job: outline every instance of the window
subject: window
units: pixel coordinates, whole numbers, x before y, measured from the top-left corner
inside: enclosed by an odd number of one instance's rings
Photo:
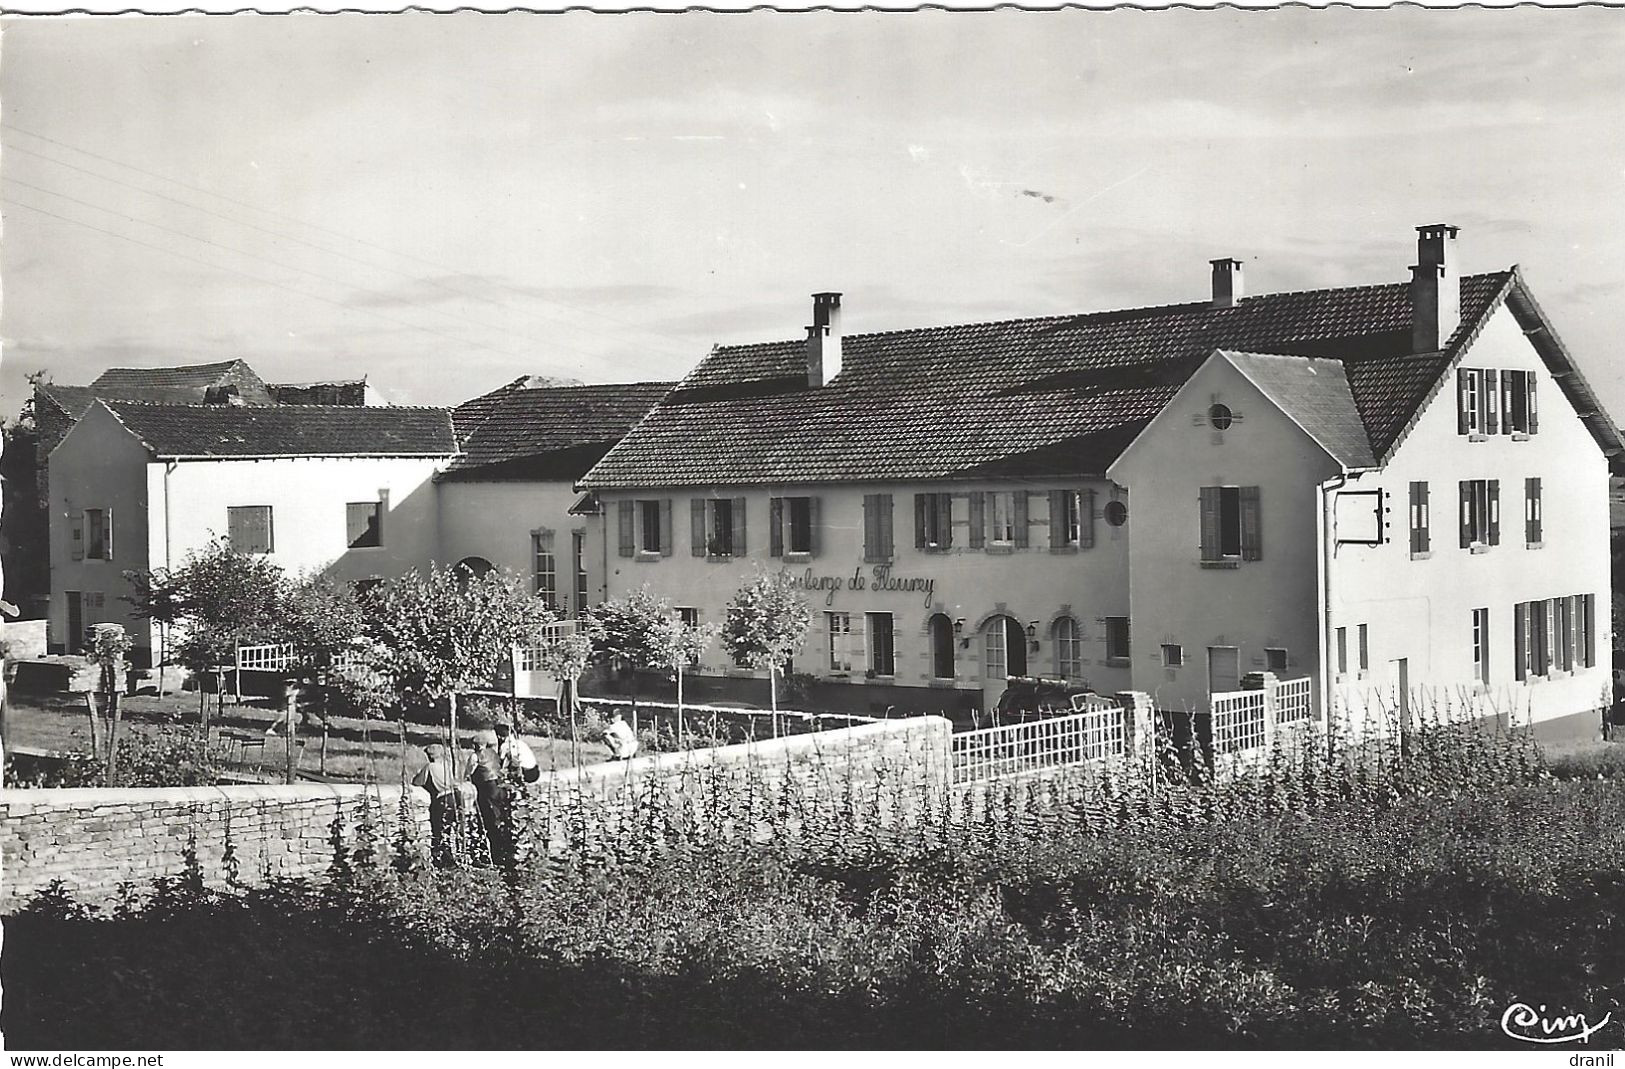
[[[1518,602],[1514,607],[1515,639],[1515,676],[1519,681],[1546,676],[1549,670],[1551,645],[1549,629],[1549,601]]]
[[[113,560],[112,545],[111,512],[105,509],[85,509],[84,514],[84,555],[86,559],[99,560]]]
[[[382,585],[384,581],[381,577],[371,577],[355,580],[351,585],[357,599],[364,602],[371,598]]]
[[[892,613],[880,612],[865,613],[868,644],[868,670],[876,676],[895,676],[895,637]]]
[[[711,559],[725,559],[745,555],[745,521],[746,503],[743,497],[731,498],[695,498],[691,500],[693,556]]]
[[[699,609],[692,607],[677,607],[675,610],[682,625],[689,630],[697,628],[699,624]],[[692,666],[700,663],[700,652],[696,650],[690,654],[687,663]]]
[[[1530,548],[1538,547],[1542,542],[1542,492],[1541,479],[1537,477],[1525,479],[1526,497],[1525,521],[1526,525],[1526,545]]]
[[[1205,562],[1261,559],[1261,515],[1259,487],[1202,487],[1199,492],[1200,516],[1201,559]]]
[[[362,548],[381,546],[381,507],[379,502],[353,502],[346,505],[347,539],[349,548]]]
[[[571,555],[575,597],[573,608],[575,616],[579,616],[585,612],[588,602],[588,576],[585,564],[585,548],[586,532],[581,530],[572,531]]]
[[[1049,491],[1051,550],[1067,550],[1093,547],[1094,541],[1094,490],[1059,489]]]
[[[1347,676],[1348,664],[1347,627],[1338,627],[1335,632],[1336,648],[1336,671],[1339,676]]]
[[[619,506],[619,522],[620,556],[629,557],[641,554],[669,556],[672,551],[671,526],[671,503],[669,499],[644,499],[633,501],[620,501]]]
[[[1499,503],[1498,480],[1472,480],[1459,482],[1460,495],[1461,547],[1477,549],[1499,544]]]
[[[268,506],[236,506],[227,508],[228,532],[228,542],[234,551],[249,553],[270,553],[274,551],[272,507]]]
[[[1165,643],[1161,645],[1163,664],[1167,667],[1182,667],[1184,662],[1182,645]]]
[[[1363,674],[1369,671],[1368,625],[1363,623],[1358,625],[1358,670]]]
[[[1129,617],[1108,617],[1104,620],[1106,652],[1107,659],[1112,662],[1127,661],[1130,657],[1130,638]]]
[[[1537,432],[1536,387],[1536,373],[1531,371],[1518,371],[1508,370],[1500,373],[1502,405],[1504,416],[1501,432],[1516,435],[1531,435]]]
[[[1016,528],[1015,501],[1018,495],[1011,492],[995,492],[988,494],[989,514],[989,540],[992,545],[1013,546],[1016,542]]]
[[[789,554],[816,555],[817,499],[809,497],[770,498],[770,556],[779,557]]]
[[[1009,646],[1009,627],[1005,617],[994,617],[986,626],[984,633],[985,652],[984,665],[985,678],[994,680],[1007,678],[1011,674],[1008,662]]]
[[[867,494],[864,498],[864,541],[863,546],[864,560],[869,562],[890,561],[894,555],[892,496],[888,494]]]
[[[850,648],[852,631],[850,614],[845,612],[825,612],[828,637],[828,663],[830,671],[845,672],[852,670]]]
[[[1082,639],[1081,630],[1076,620],[1070,616],[1061,616],[1055,623],[1053,629],[1053,639],[1055,654],[1055,667],[1058,675],[1069,680],[1082,678]]]
[[[554,535],[551,530],[539,529],[531,532],[531,543],[533,592],[550,610],[558,611],[556,563],[554,553]]]
[[[1477,438],[1497,433],[1498,374],[1495,370],[1460,368],[1458,372],[1458,433]]]
[[[952,621],[944,614],[938,613],[931,616],[928,623],[932,665],[932,677],[940,679],[952,679],[955,675],[955,637]]]
[[[1232,425],[1234,416],[1231,409],[1223,404],[1215,403],[1208,409],[1208,418],[1211,425],[1217,430],[1226,430]]]
[[[1288,671],[1288,651],[1284,648],[1265,648],[1265,670],[1279,675]]]
[[[1410,551],[1414,556],[1430,553],[1429,483],[1423,481],[1412,481],[1410,485],[1409,521],[1410,525]]]
[[[1489,681],[1489,635],[1488,608],[1472,609],[1472,637],[1473,677],[1476,682],[1487,684]]]
[[[952,508],[952,494],[938,492],[915,494],[916,548],[927,550],[947,550],[952,544],[951,524]]]
[[[1128,516],[1128,509],[1126,504],[1119,500],[1114,500],[1107,503],[1103,511],[1104,518],[1108,524],[1114,527],[1120,527],[1125,524]]]

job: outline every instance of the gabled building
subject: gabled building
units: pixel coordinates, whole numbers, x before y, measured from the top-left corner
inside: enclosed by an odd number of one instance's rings
[[[1154,693],[1163,707],[1196,709],[1255,669],[1315,678],[1319,709],[1380,683],[1405,691],[1477,686],[1546,720],[1596,709],[1602,698],[1599,651],[1608,649],[1607,471],[1622,443],[1516,271],[1458,276],[1452,227],[1423,227],[1413,281],[1245,297],[1239,261],[1214,261],[1212,294],[1198,303],[843,337],[838,294],[816,294],[806,340],[717,348],[581,480],[606,508],[609,594],[648,584],[701,619],[719,620],[733,591],[756,568],[786,569],[813,599],[817,623],[793,666],[818,680],[818,704],[850,708],[991,706],[1010,675],[1035,674]],[[715,654],[706,660],[711,676],[753,694],[759,685]],[[1522,540],[1500,538],[1502,497],[1523,515]],[[1439,503],[1459,511],[1456,533],[1432,524]]]
[[[154,653],[150,624],[132,617],[122,597],[130,593],[125,570],[180,566],[190,553],[221,537],[243,551],[268,554],[291,575],[318,571],[350,583],[391,576],[437,556],[438,513],[432,476],[459,452],[448,410],[406,407],[175,405],[96,399],[50,455],[51,641],[57,650],[76,651],[89,623],[120,622],[131,631],[137,663],[146,663]]]

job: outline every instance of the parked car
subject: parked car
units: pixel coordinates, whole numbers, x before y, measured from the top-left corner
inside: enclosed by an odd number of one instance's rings
[[[995,707],[995,716],[998,722],[1007,723],[1069,715],[1074,712],[1073,697],[1096,694],[1093,688],[1084,682],[1038,677],[1021,677],[1013,676],[1008,679],[1006,688]]]

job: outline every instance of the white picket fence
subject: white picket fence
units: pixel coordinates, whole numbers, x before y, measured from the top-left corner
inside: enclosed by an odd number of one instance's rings
[[[954,734],[951,740],[953,781],[959,783],[996,779],[1124,757],[1129,745],[1128,711],[1108,699],[1083,702],[1092,708],[1071,715]]]
[[[1210,694],[1212,746],[1215,757],[1265,750],[1274,742],[1278,727],[1296,731],[1314,719],[1311,677],[1281,680],[1266,675],[1263,688]]]

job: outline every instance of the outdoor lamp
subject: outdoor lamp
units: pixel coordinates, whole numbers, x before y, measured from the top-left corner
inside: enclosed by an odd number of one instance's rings
[[[1031,650],[1036,652],[1040,647],[1038,639],[1038,621],[1032,621],[1027,625],[1026,632],[1031,646]]]

